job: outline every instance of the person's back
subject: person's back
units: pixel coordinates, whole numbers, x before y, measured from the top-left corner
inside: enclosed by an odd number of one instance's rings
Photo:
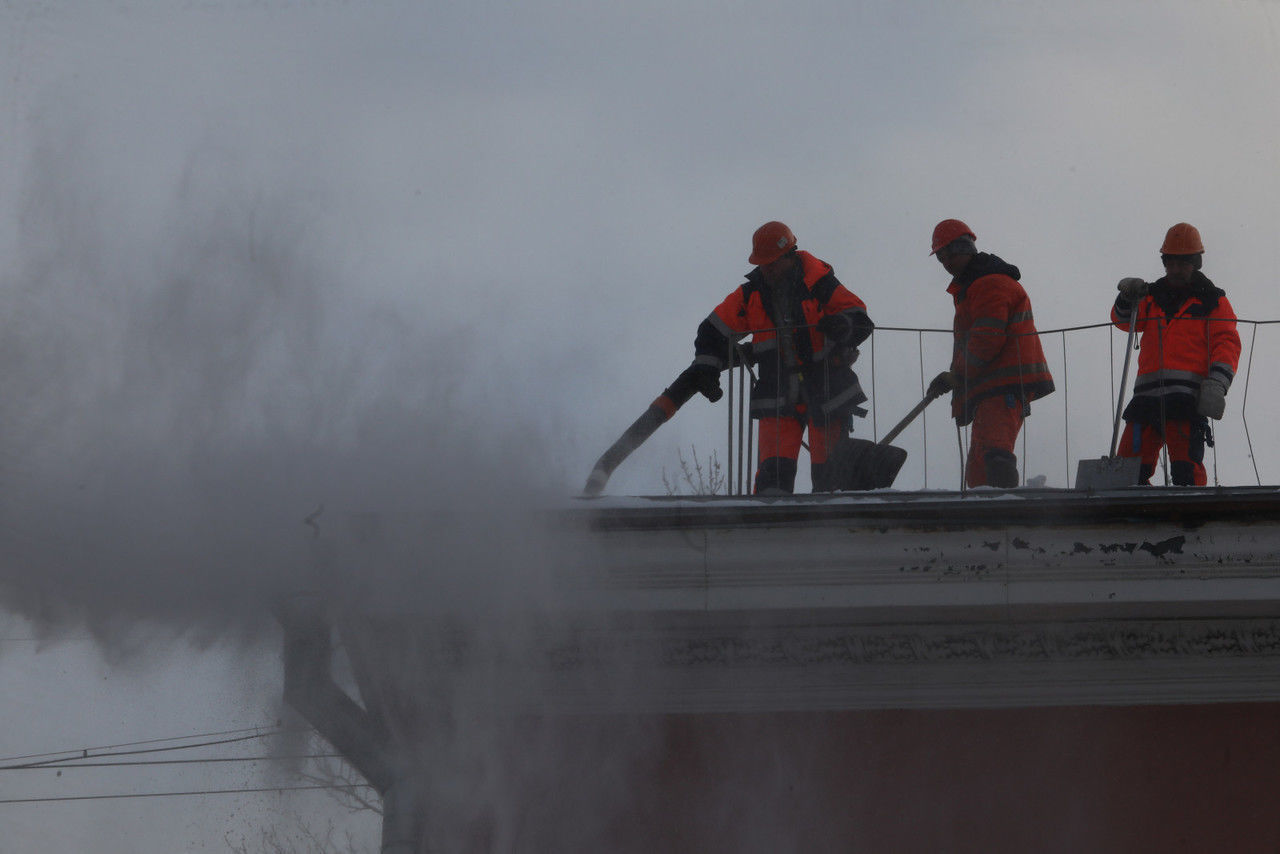
[[[953,414],[962,426],[971,422],[974,408],[983,398],[1011,393],[1024,401],[1038,399],[1053,391],[1052,379],[1048,376],[1047,363],[1035,324],[1030,299],[1021,282],[1018,268],[989,253],[977,253],[961,274],[948,288],[956,304],[955,345],[952,368],[960,379],[969,378],[953,401]]]
[[[953,356],[950,369],[936,377],[929,387],[932,395],[952,390],[952,413],[959,426],[972,424],[964,481],[970,486],[988,485],[1007,488],[1019,485],[1015,444],[1031,402],[1055,390],[1034,322],[1030,300],[1020,281],[1020,270],[997,256],[977,251],[975,233],[960,220],[944,220],[934,228],[932,252],[952,277],[947,289],[955,305]]]

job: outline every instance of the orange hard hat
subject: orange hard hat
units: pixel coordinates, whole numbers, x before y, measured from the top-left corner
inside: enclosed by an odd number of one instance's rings
[[[931,255],[960,237],[966,236],[976,241],[976,235],[965,223],[957,219],[947,219],[938,223],[933,230]]]
[[[1182,222],[1174,225],[1168,230],[1160,251],[1161,255],[1188,255],[1199,254],[1205,251],[1200,234],[1196,228],[1188,223]]]
[[[795,236],[787,225],[778,221],[770,221],[761,226],[754,232],[752,242],[752,252],[749,258],[749,263],[756,265],[769,264],[777,259],[798,245]]]

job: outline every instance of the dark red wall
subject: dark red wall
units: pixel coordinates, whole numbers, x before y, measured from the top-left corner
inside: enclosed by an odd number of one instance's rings
[[[468,843],[450,847],[468,851],[733,852],[1241,852],[1280,852],[1280,704],[937,711],[886,711],[529,720],[511,730],[500,780],[477,795],[492,802],[469,802]]]
[[[887,711],[667,718],[659,726],[659,757],[648,769],[653,785],[619,813],[611,829],[616,848],[629,851],[1110,852],[1280,852],[1280,704],[949,711]]]

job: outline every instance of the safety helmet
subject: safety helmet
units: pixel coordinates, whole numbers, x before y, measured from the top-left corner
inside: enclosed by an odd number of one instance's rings
[[[976,236],[970,228],[963,222],[957,219],[947,219],[938,223],[933,230],[931,255],[935,254],[941,249],[957,239],[966,236],[972,240],[976,241]]]
[[[778,221],[770,221],[761,226],[754,232],[752,242],[752,251],[748,262],[755,265],[769,264],[796,247],[797,243],[795,236],[787,225]]]
[[[1169,228],[1160,251],[1161,255],[1188,255],[1199,254],[1205,251],[1200,234],[1195,227],[1182,221]]]

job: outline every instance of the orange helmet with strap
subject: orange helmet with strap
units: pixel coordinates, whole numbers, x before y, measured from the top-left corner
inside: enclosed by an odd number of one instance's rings
[[[931,255],[935,254],[941,249],[960,237],[968,237],[976,242],[976,236],[970,228],[963,222],[957,219],[947,219],[938,223],[933,230]]]
[[[1200,234],[1196,228],[1188,223],[1182,222],[1174,225],[1168,230],[1160,251],[1161,255],[1190,255],[1199,254],[1205,251]]]
[[[778,221],[770,221],[759,227],[753,234],[752,247],[749,263],[759,265],[771,263],[796,247],[797,243],[795,236],[787,225]]]

